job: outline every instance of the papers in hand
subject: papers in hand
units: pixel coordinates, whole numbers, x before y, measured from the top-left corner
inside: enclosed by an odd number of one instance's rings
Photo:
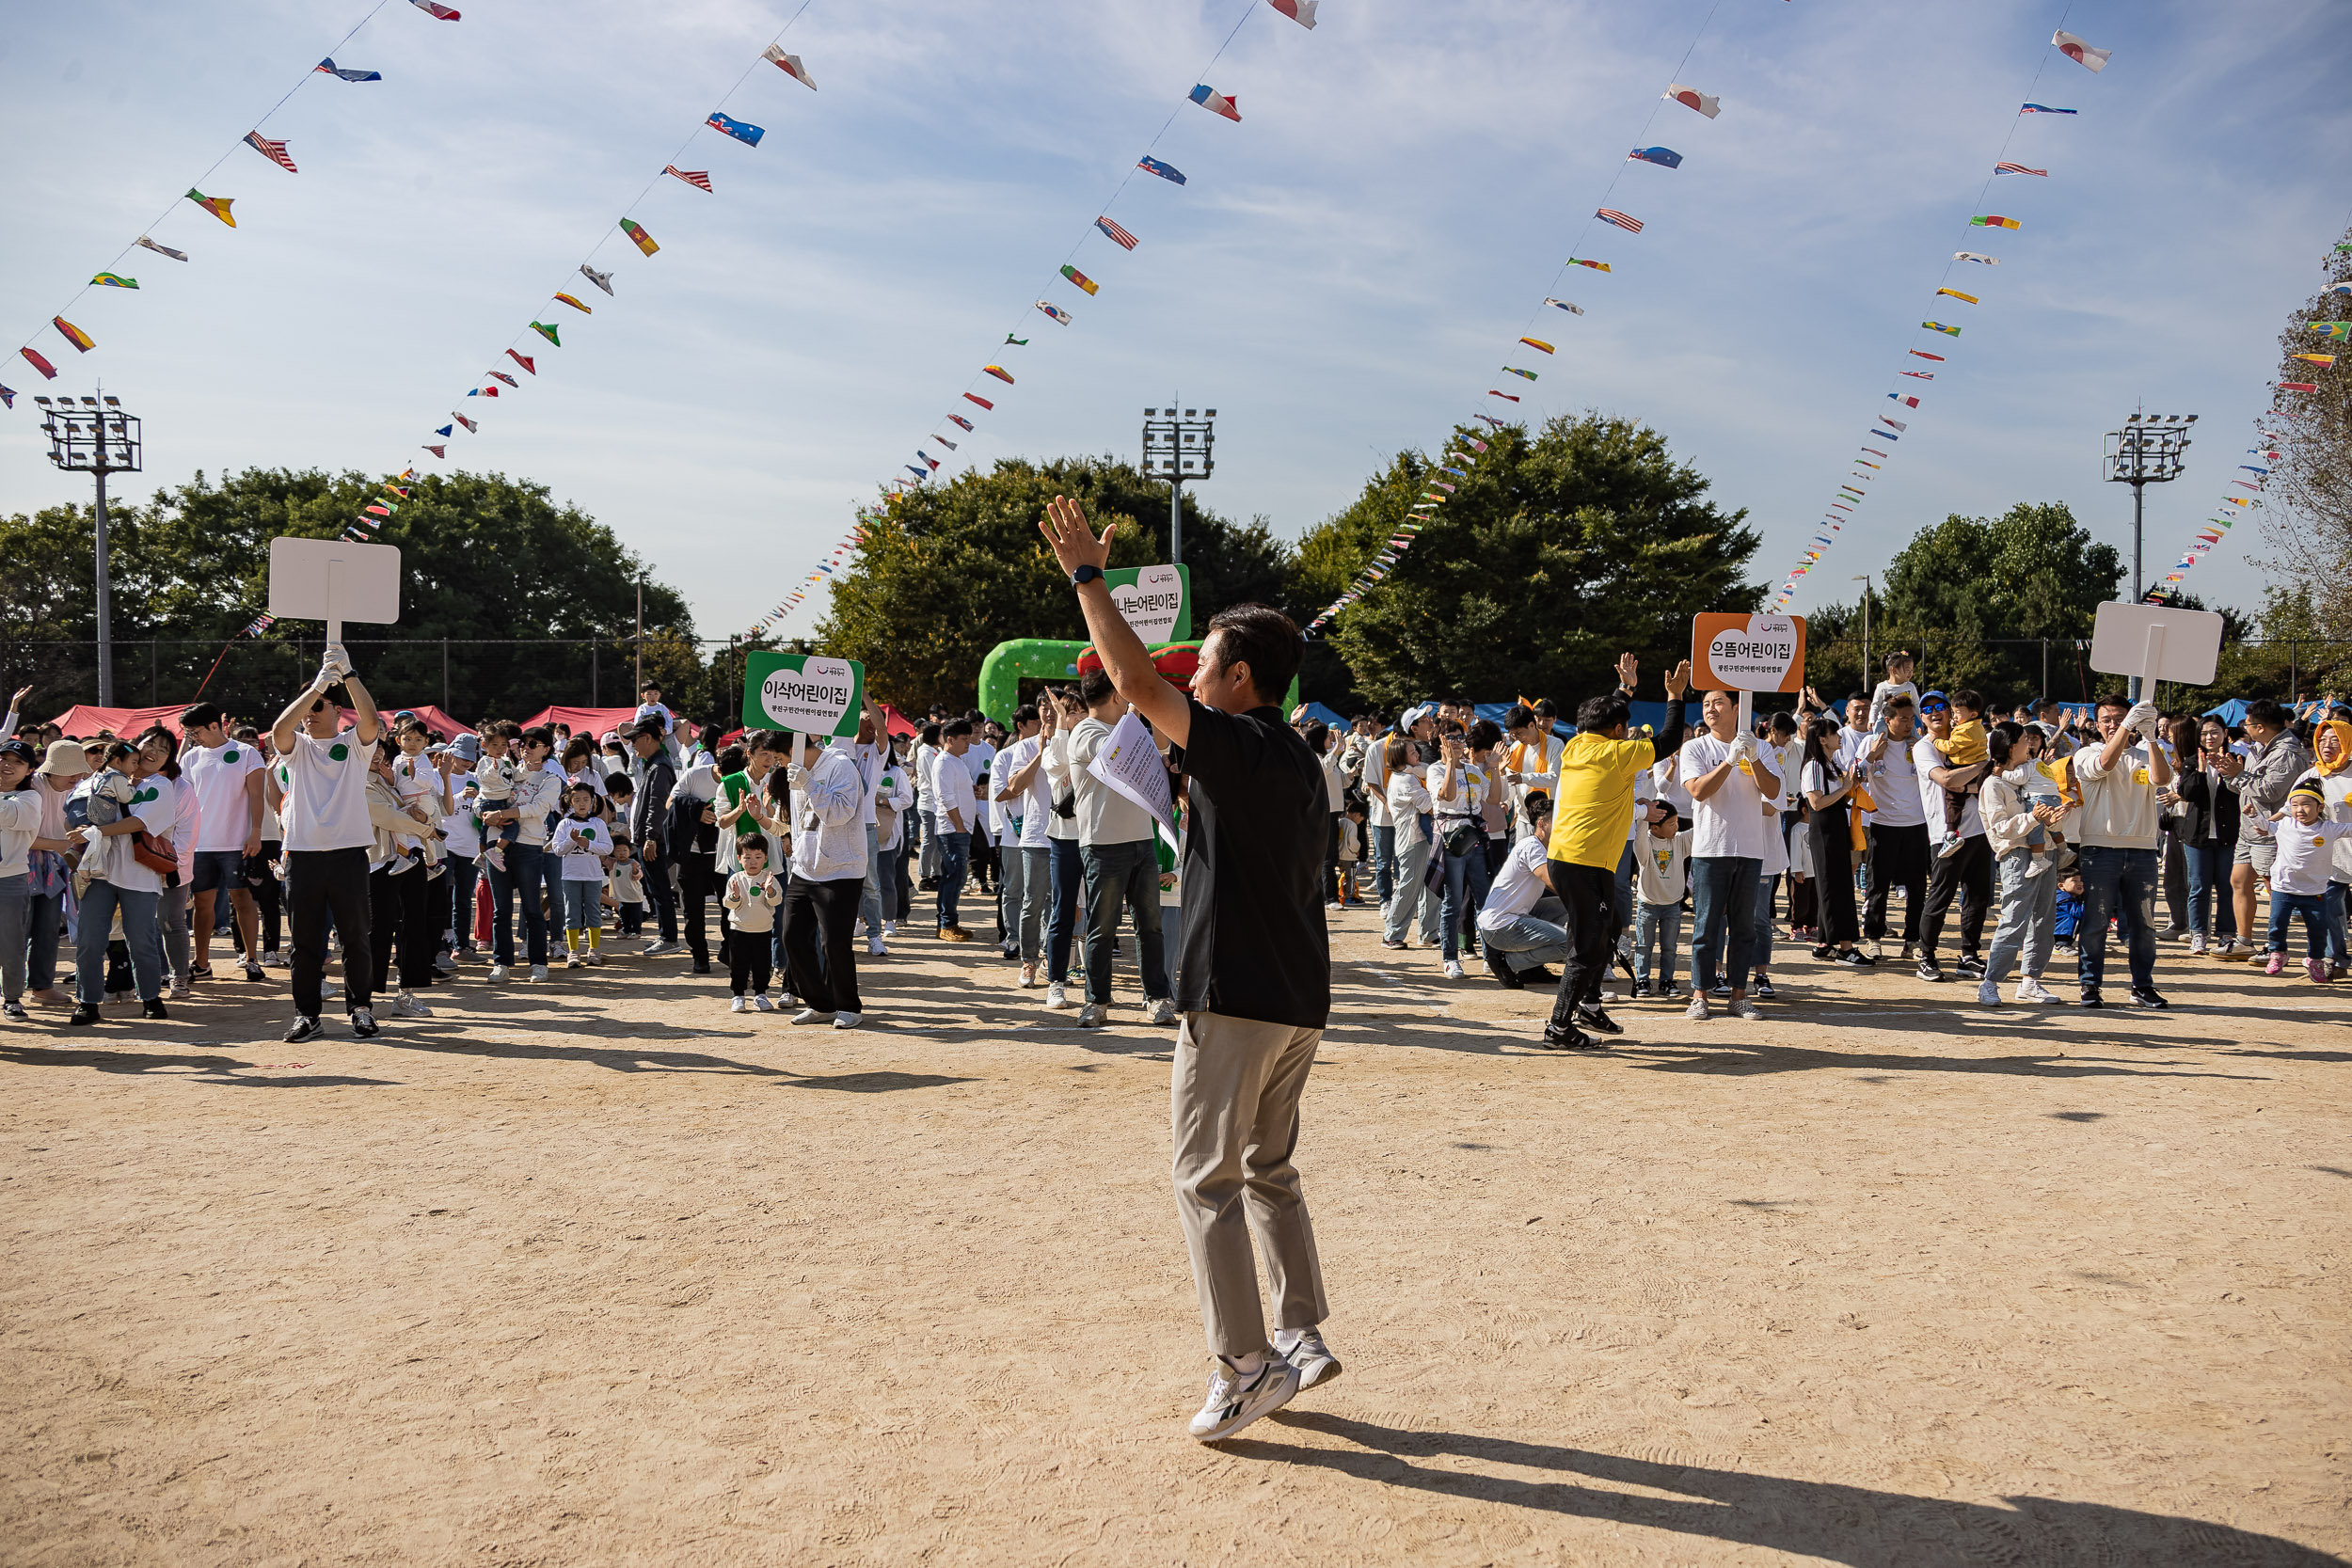
[[[1146,725],[1131,711],[1121,718],[1089,765],[1089,772],[1104,785],[1148,812],[1172,847],[1177,841],[1170,776]]]

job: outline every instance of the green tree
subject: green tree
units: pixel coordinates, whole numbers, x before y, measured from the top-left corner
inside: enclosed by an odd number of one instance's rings
[[[2260,422],[2269,455],[2253,459],[2271,467],[2262,531],[2275,557],[2260,563],[2307,595],[2317,632],[2338,640],[2352,639],[2352,361],[2341,357],[2344,344],[2321,332],[2322,324],[2338,325],[2352,319],[2352,296],[2322,292],[2291,313],[2282,332],[2280,380],[2314,385],[2316,392],[2278,394],[2294,417],[2265,416]],[[2330,285],[2352,280],[2352,229],[2322,261],[2323,276]],[[2313,352],[2340,354],[2337,364],[2323,366],[2291,356]]]
[[[1432,480],[1459,484],[1387,578],[1339,617],[1329,640],[1366,697],[1391,707],[1440,692],[1485,700],[1549,696],[1565,705],[1612,686],[1617,655],[1635,650],[1652,676],[1689,653],[1691,617],[1703,610],[1755,610],[1763,594],[1742,575],[1759,542],[1741,512],[1724,513],[1706,499],[1710,482],[1671,456],[1664,436],[1645,426],[1591,413],[1550,420],[1537,434],[1511,425],[1487,436],[1457,427],[1446,450],[1483,440],[1490,450],[1468,462],[1406,451],[1369,482],[1356,502],[1309,533],[1297,546],[1298,580],[1323,603],[1339,594],[1403,524]]]
[[[693,624],[683,601],[605,528],[573,507],[554,505],[545,487],[497,475],[422,477],[375,537],[403,550],[402,622],[395,627],[350,626],[345,640],[372,690],[392,703],[446,703],[463,722],[489,716],[518,717],[553,702],[630,704],[637,585],[644,581],[646,628],[691,640]],[[118,701],[132,705],[189,700],[225,642],[230,650],[205,693],[246,718],[269,718],[315,664],[323,627],[299,622],[249,641],[237,634],[266,605],[269,542],[275,536],[336,537],[371,499],[380,483],[357,473],[252,469],[213,483],[199,471],[189,483],[159,491],[148,505],[110,509]],[[88,508],[62,507],[0,524],[13,563],[19,540],[47,548],[40,577],[11,584],[0,634],[15,644],[60,637],[82,646],[48,651],[38,706],[54,709],[95,699],[95,617],[87,545],[93,524]]]
[[[1052,460],[1000,459],[989,472],[968,471],[946,484],[910,491],[869,512],[848,568],[834,575],[830,610],[818,629],[815,644],[827,653],[861,660],[878,695],[917,711],[935,703],[961,710],[974,705],[980,663],[1000,641],[1029,638],[1084,640],[1083,616],[1038,527],[1047,502],[1057,494],[1077,499],[1094,524],[1116,523],[1111,564],[1128,567],[1168,561],[1168,488],[1126,464],[1106,457]],[[1254,601],[1290,610],[1290,559],[1262,518],[1237,527],[1186,495],[1183,550],[1192,584],[1194,634],[1225,605]]]
[[[2090,639],[2098,604],[2114,599],[2123,578],[2123,562],[2113,546],[2092,541],[2063,503],[2020,503],[1995,520],[1954,515],[1916,534],[1891,561],[1883,581],[1885,622],[1873,627],[1873,655],[1900,647],[1915,652],[1922,687],[1975,686],[1998,702],[2038,693],[2042,680],[2042,640],[2049,640],[2050,683],[2061,690],[2085,684],[2087,677],[2074,668],[2074,641]]]

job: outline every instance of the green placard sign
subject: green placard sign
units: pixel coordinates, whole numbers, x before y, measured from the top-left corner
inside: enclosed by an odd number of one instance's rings
[[[746,726],[847,737],[856,735],[863,707],[864,667],[856,661],[826,657],[755,650],[747,654],[741,719]]]
[[[1188,568],[1179,563],[1106,570],[1103,579],[1126,622],[1147,646],[1190,640],[1191,613]]]

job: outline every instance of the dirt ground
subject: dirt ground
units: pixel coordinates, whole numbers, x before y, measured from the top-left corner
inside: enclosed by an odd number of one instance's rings
[[[658,959],[489,990],[469,966],[428,1019],[286,1048],[280,990],[217,981],[164,1024],[67,1033],[54,1009],[0,1035],[7,1258],[0,1265],[0,1555],[8,1563],[1857,1563],[2312,1564],[2349,1552],[2345,1210],[2352,1194],[2352,1037],[2333,993],[2164,951],[2172,1013],[1974,1007],[1966,989],[1781,959],[1783,999],[1758,1026],[1629,1004],[1619,1050],[1566,1058],[1528,1049],[1548,997],[1439,978],[1434,952],[1383,953],[1367,913],[1349,912],[1335,939],[1337,1011],[1309,1089],[1301,1156],[1346,1374],[1216,1450],[1186,1438],[1205,1363],[1168,1174],[1168,1044],[1129,1005],[1102,1034],[1041,1010],[989,949],[912,939],[864,974],[870,1026],[842,1034],[724,1011],[723,987]]]

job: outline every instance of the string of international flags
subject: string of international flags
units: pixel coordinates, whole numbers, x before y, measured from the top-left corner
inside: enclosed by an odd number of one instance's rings
[[[533,312],[527,325],[518,329],[501,352],[508,365],[486,369],[458,401],[497,398],[520,392],[527,384],[513,372],[536,379],[548,350],[563,348],[562,331],[580,325],[550,307],[559,304],[583,316],[593,316],[596,309],[581,297],[580,278],[609,298],[618,298],[614,281],[618,267],[599,271],[593,263],[618,234],[648,261],[662,248],[650,230],[633,215],[664,181],[672,179],[706,194],[717,194],[710,171],[679,166],[707,130],[747,148],[758,148],[767,128],[727,113],[727,107],[765,62],[813,91],[817,83],[800,56],[783,48],[783,40],[814,0],[804,0],[720,99],[715,107],[623,209],[614,228],[604,230],[577,266],[549,295],[547,308]],[[410,493],[402,484],[417,471],[412,467],[392,479],[347,526],[345,537],[365,541],[396,514]],[[469,436],[479,435],[485,416],[482,404],[470,415],[461,407],[449,409],[448,421],[431,431],[437,439],[421,443],[421,450],[445,462],[460,427]]]
[[[1032,309],[1060,328],[1074,325],[1081,301],[1052,298],[1057,290],[1067,289],[1089,299],[1100,294],[1104,283],[1079,268],[1083,247],[1097,237],[1123,253],[1136,252],[1142,241],[1109,214],[1139,173],[1178,188],[1188,184],[1184,172],[1154,154],[1184,110],[1180,102],[1128,168],[1057,268],[1044,293],[1020,309],[1024,320]],[[973,372],[955,404],[941,416],[924,444],[914,449],[914,461],[903,464],[904,475],[888,481],[879,504],[885,512],[901,495],[928,483],[950,459],[937,452],[957,453],[963,439],[980,434],[978,420],[994,412],[1003,394],[988,384],[1019,385],[1013,370],[991,360]],[[780,601],[741,634],[746,641],[764,636],[775,623],[805,602],[815,589],[836,574],[850,551],[865,543],[866,526],[878,514],[869,507],[860,508],[850,529],[828,547]],[[1199,80],[1184,100],[1237,125],[1243,118],[1236,96]],[[1311,31],[1315,25],[1319,0],[1264,0],[1270,8]],[[1250,0],[1198,77],[1208,75],[1258,8],[1256,0]],[[995,349],[1028,347],[1030,341],[1016,325]],[[960,438],[936,433],[946,426],[958,429]]]
[[[323,75],[350,85],[382,81],[381,71],[338,66],[334,57],[391,0],[378,0],[334,43],[327,56],[306,71],[248,131],[196,177],[196,182],[66,300],[46,323],[40,324],[22,341],[17,355],[46,381],[57,378],[58,369],[36,344],[52,329],[79,355],[95,351],[100,343],[92,333],[68,318],[67,311],[83,314],[78,303],[93,290],[144,292],[139,280],[120,270],[131,264],[135,252],[142,251],[180,263],[192,263],[191,252],[155,239],[185,200],[232,230],[239,226],[233,209],[237,197],[206,193],[202,188],[241,146],[248,148],[289,175],[300,173],[287,140],[266,137],[261,131],[302,88]],[[458,22],[461,12],[430,0],[409,0],[412,6],[439,21]],[[12,407],[16,390],[0,384],[0,407]]]
[[[1897,388],[1883,395],[1898,410],[1876,416],[1830,501],[1820,524],[1776,590],[1770,609],[1786,610],[1803,579],[1811,574],[1867,500],[1869,486],[1883,477],[1899,442],[1911,432],[1905,416],[1923,409],[1930,396],[1924,386],[1954,372],[1952,357],[1965,326],[1929,317],[1914,328],[1904,356],[1917,363],[1897,370]],[[1986,231],[1985,239],[2024,229],[2024,219],[1982,211],[1994,184],[2005,178],[2049,180],[2049,169],[2009,160],[2010,148],[2026,121],[2076,117],[2078,110],[2026,101],[2010,122],[1994,166],[1981,186],[1963,236],[1970,245],[1981,243],[1974,231]],[[1945,263],[1930,307],[1941,315],[1947,299],[1973,309],[1982,303],[1983,283],[1968,280],[1966,289],[1956,285],[1955,268],[2000,266],[2000,256],[1963,247]],[[2099,74],[2112,54],[2059,28],[2042,55],[2026,91],[2034,92],[2054,51]],[[1921,382],[1921,388],[1901,388],[1903,379]]]
[[[2287,403],[2288,394],[2304,401],[2321,392],[2319,380],[2280,380],[2272,383],[2273,405],[2254,421],[2256,443],[2245,453],[2251,461],[2239,464],[2227,482],[2227,490],[2250,492],[2247,495],[2223,494],[2214,515],[2204,521],[2175,564],[2143,596],[2160,604],[2178,594],[2188,573],[2220,544],[2235,524],[2264,504],[2263,494],[2283,453],[2279,447],[2287,433],[2280,426],[2304,418],[2304,409]],[[2306,324],[2319,338],[2314,349],[2290,353],[2288,357],[2315,367],[2305,375],[2335,372],[2343,356],[2319,351],[2328,343],[2352,341],[2352,321],[2318,321]],[[2336,281],[2323,290],[2323,296],[2344,296],[2352,309],[2352,281]],[[2337,252],[2352,251],[2352,242],[2339,242]]]
[[[1469,451],[1448,448],[1422,493],[1390,536],[1359,571],[1349,586],[1306,626],[1305,634],[1311,638],[1393,572],[1422,531],[1436,515],[1431,509],[1445,503],[1470,477],[1472,464],[1490,450],[1488,441],[1462,433],[1457,438]],[[1551,288],[1563,291],[1571,267],[1614,276],[1613,262],[1579,254],[1598,223],[1635,236],[1643,232],[1645,221],[1607,204],[1631,166],[1638,164],[1669,170],[1680,168],[1684,154],[1664,146],[1637,145],[1617,164],[1597,207],[1575,235],[1569,255],[1556,271]],[[1556,344],[1535,334],[1549,309],[1582,318],[1584,307],[1556,294],[1548,294],[1531,311],[1506,357],[1518,357],[1522,348],[1550,358],[1558,354]],[[1651,106],[1635,142],[1645,143],[1664,103],[1676,103],[1713,122],[1721,114],[1720,97],[1673,80]],[[1710,8],[1672,72],[1679,77],[1714,19]],[[1541,371],[1504,363],[1500,373],[1533,383],[1540,379]],[[1489,386],[1485,396],[1518,406],[1524,395]],[[1482,409],[1471,417],[1498,432],[1510,422]]]

